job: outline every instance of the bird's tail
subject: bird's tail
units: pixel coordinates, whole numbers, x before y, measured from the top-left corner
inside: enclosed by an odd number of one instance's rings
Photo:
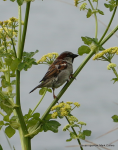
[[[40,88],[40,85],[37,86],[28,93],[31,93],[38,88]]]

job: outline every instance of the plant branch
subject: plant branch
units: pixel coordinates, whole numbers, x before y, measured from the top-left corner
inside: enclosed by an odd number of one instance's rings
[[[5,116],[0,110],[0,114],[4,117]]]
[[[112,16],[106,29],[104,33],[100,39],[99,42],[100,45],[101,43],[101,42],[105,36],[110,27],[111,24],[115,15],[117,8],[117,6],[116,6],[113,12]],[[117,0],[116,5],[118,2]]]
[[[100,44],[102,46],[105,42],[106,44],[106,42],[118,29],[118,24],[108,35]]]
[[[24,48],[25,41],[27,28],[28,22],[29,13],[30,9],[30,2],[27,2],[26,7],[26,11],[25,15],[24,26],[23,31],[21,44],[20,51],[19,50],[17,54],[19,57],[18,58],[22,59],[23,52]]]
[[[118,76],[117,72],[114,67],[112,68],[111,68],[116,76],[118,80]]]
[[[82,148],[81,143],[79,139],[77,139],[79,145],[81,149],[82,150],[83,150],[83,146]],[[76,136],[77,136],[77,134],[74,128],[72,126],[71,128]],[[69,124],[70,124],[70,122],[66,116],[65,117]]]
[[[17,59],[16,50],[13,42],[13,38],[11,38],[11,41],[12,43],[15,56]]]
[[[45,92],[43,94],[41,98],[35,107],[32,111],[30,115],[32,115],[39,105],[43,99],[47,91],[47,89],[45,89]]]
[[[18,27],[19,25],[18,32],[18,45],[17,54],[18,56],[20,51],[21,41],[21,34],[22,30],[21,23],[21,6],[18,5]],[[19,57],[20,57],[21,56],[19,56]]]

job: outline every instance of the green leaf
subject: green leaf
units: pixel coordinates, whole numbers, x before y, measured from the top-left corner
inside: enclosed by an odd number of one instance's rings
[[[48,114],[45,119],[45,120],[49,120],[53,117],[50,116],[53,114]]]
[[[87,37],[81,37],[83,42],[85,43],[83,44],[90,45],[93,41],[93,39],[89,37],[85,36]]]
[[[4,125],[4,122],[2,121],[0,121],[0,126]]]
[[[89,130],[83,130],[83,134],[86,136],[90,136],[91,135],[91,131]]]
[[[48,88],[47,87],[47,91],[51,93],[52,93],[52,89]]]
[[[4,116],[3,120],[9,122],[10,120],[9,121],[9,116],[7,115],[5,116]]]
[[[39,120],[40,114],[41,113],[34,113],[32,116],[34,119]]]
[[[13,60],[10,66],[10,69],[14,72],[17,68],[19,64],[21,61],[19,58],[15,58],[17,59]]]
[[[40,95],[43,95],[46,89],[45,87],[44,87],[40,89],[39,92]]]
[[[82,46],[78,48],[78,54],[81,55],[85,54],[86,53],[87,54],[91,51],[89,47],[84,45],[82,45]]]
[[[77,137],[75,133],[74,132],[70,132],[70,137],[73,139],[77,139]]]
[[[3,88],[5,88],[9,86],[10,86],[10,84],[7,80],[6,82],[6,79],[2,79],[1,82]]]
[[[15,130],[10,126],[9,126],[5,128],[5,132],[8,137],[10,138],[15,134]]]
[[[10,66],[13,60],[11,57],[8,57],[4,59],[6,63],[6,65]]]
[[[35,54],[39,52],[39,50],[34,51],[36,52],[23,52],[23,57],[26,58],[30,58],[34,56]]]
[[[87,16],[88,19],[92,14],[92,11],[89,7],[86,17]]]
[[[18,5],[21,6],[22,5],[24,0],[17,0]]]
[[[23,62],[22,62],[18,65],[18,69],[20,72],[23,68],[24,70],[24,68],[26,64]]]
[[[28,120],[27,124],[27,128],[28,128],[35,125],[39,120],[37,120],[33,118],[29,120]]]
[[[72,140],[72,138],[68,139],[65,141],[68,142]]]
[[[118,122],[118,115],[115,115],[110,118],[112,118],[114,122]]]
[[[43,125],[44,132],[48,132],[46,131],[50,130],[55,133],[59,132],[58,131],[58,128],[61,124],[58,122],[54,120],[49,120],[51,121],[48,121],[45,123]]]
[[[3,111],[7,113],[7,115],[9,115],[10,116],[13,111],[13,109],[7,106],[11,106],[5,99],[4,102],[0,102],[0,107]]]
[[[16,84],[16,80],[13,80],[11,83],[11,85],[15,85]]]
[[[15,120],[19,118],[16,116],[12,116],[10,120],[11,121],[17,121]]]
[[[18,129],[20,126],[20,124],[16,121],[10,121],[10,126],[15,129]]]
[[[114,9],[114,6],[110,4],[106,4],[105,2],[104,6],[107,8],[109,8],[110,12]]]
[[[83,140],[85,140],[85,136],[81,131],[79,134],[79,138]]]
[[[20,72],[23,68],[26,72],[30,67],[31,69],[32,65],[38,65],[35,59],[33,58],[32,58],[35,54],[39,52],[37,49],[35,52],[23,52],[23,62],[22,62],[18,65],[18,69]]]
[[[0,144],[0,150],[3,150],[2,146]]]
[[[98,9],[98,13],[102,15],[104,15],[104,12]]]

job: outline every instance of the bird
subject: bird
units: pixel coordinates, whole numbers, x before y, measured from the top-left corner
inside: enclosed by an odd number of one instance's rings
[[[57,88],[64,84],[67,80],[68,83],[72,77],[73,79],[73,64],[74,58],[78,57],[78,55],[68,51],[65,51],[61,53],[49,67],[48,70],[40,82],[41,83],[29,92],[30,93],[31,93],[38,88],[46,87],[48,88],[52,88],[53,92],[53,97],[54,99],[57,98],[54,93],[55,88]]]

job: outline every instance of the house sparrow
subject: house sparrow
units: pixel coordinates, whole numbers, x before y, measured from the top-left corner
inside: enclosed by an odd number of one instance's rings
[[[38,88],[47,87],[51,87],[53,90],[53,96],[55,100],[56,97],[54,93],[54,89],[59,87],[65,83],[66,81],[69,82],[71,77],[72,77],[73,69],[73,63],[72,65],[74,58],[75,58],[79,55],[75,54],[71,53],[73,52],[66,51],[62,53],[56,58],[56,59],[50,66],[48,69],[47,73],[45,75],[41,81],[40,81],[41,83],[32,90],[31,89],[30,93],[32,92]]]

